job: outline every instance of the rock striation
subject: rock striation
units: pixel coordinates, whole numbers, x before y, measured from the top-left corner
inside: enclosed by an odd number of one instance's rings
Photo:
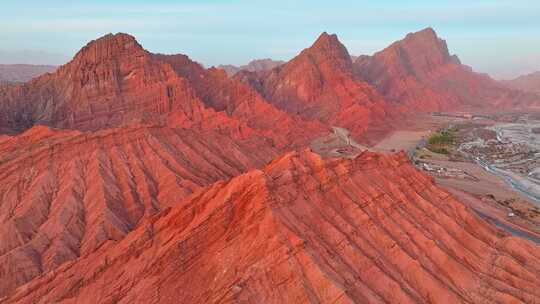
[[[328,125],[343,127],[351,131],[354,137],[365,139],[368,131],[383,131],[389,126],[383,122],[395,117],[395,112],[375,88],[355,76],[350,55],[335,34],[331,35],[325,32],[316,41],[312,46],[304,50],[297,56],[290,61],[265,73],[240,72],[234,77],[244,81],[260,92],[270,102],[278,108],[291,114],[296,114],[308,120],[316,120]]]
[[[156,120],[160,114],[170,112],[174,109],[188,113],[186,119],[207,114],[201,106],[185,81],[177,76],[169,66],[152,60],[150,54],[143,49],[132,36],[125,34],[109,34],[90,43],[79,51],[71,62],[61,67],[54,73],[43,76],[9,90],[0,91],[2,114],[0,122],[16,131],[26,130],[35,124],[45,124],[53,127],[86,130],[96,130],[102,128],[114,127],[138,121]]]
[[[431,29],[410,35],[374,56],[352,59],[335,35],[323,33],[315,43],[290,61],[269,70],[241,71],[230,78],[223,69],[203,67],[185,55],[151,54],[128,34],[107,35],[89,43],[66,65],[23,84],[0,85],[0,303],[312,303],[536,303],[540,302],[540,249],[532,243],[508,235],[485,222],[411,165],[404,154],[386,155],[363,151],[354,159],[324,158],[303,148],[315,138],[324,142],[330,128],[348,143],[369,142],[390,130],[394,121],[411,112],[438,109],[519,104],[526,107],[525,93],[510,90],[462,66]]]
[[[42,76],[28,83],[15,86],[4,86],[0,91],[0,128],[17,132],[23,131],[38,123],[57,128],[90,131],[136,124],[164,125],[198,129],[202,131],[213,130],[243,140],[264,136],[274,145],[280,146],[305,144],[313,137],[327,130],[318,123],[305,123],[280,111],[263,100],[261,96],[250,87],[231,79],[216,69],[207,70],[184,55],[156,55],[145,51],[132,36],[120,33],[115,35],[110,34],[91,42],[77,53],[73,60],[53,73]]]
[[[121,241],[106,243],[97,250],[40,277],[16,290],[3,299],[3,303],[33,303],[38,300],[45,303],[214,303],[219,302],[312,303],[478,303],[487,302],[510,303],[537,303],[540,299],[540,250],[531,243],[505,234],[481,220],[448,193],[434,185],[433,180],[410,165],[404,154],[388,156],[367,152],[353,160],[337,159],[324,160],[314,153],[304,151],[285,154],[260,170],[255,170],[226,181],[220,181],[180,201],[177,205],[146,220]]]
[[[245,124],[256,134],[272,140],[272,144],[281,147],[302,147],[315,137],[326,132],[328,128],[319,122],[302,120],[300,116],[287,113],[277,108],[262,97],[258,92],[248,85],[237,79],[229,78],[223,70],[215,68],[205,69],[200,65],[192,61],[186,55],[154,55],[161,61],[169,63],[178,75],[188,80],[192,88],[205,106]]]
[[[220,134],[209,132],[199,133],[192,130],[161,127],[133,127],[89,132],[55,130],[45,126],[36,126],[18,136],[0,138],[0,295],[4,295],[19,286],[41,275],[55,270],[61,265],[92,253],[108,242],[120,241],[143,221],[168,207],[176,204],[178,200],[216,181],[230,178],[246,171],[263,165],[277,155],[276,151],[261,142],[254,148],[234,141]]]

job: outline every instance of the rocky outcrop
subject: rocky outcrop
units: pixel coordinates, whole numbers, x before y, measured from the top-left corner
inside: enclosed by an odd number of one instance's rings
[[[46,274],[9,294],[2,302],[9,303],[32,303],[36,301],[62,303],[176,303],[180,302],[199,303],[220,302],[311,303],[359,302],[368,303],[477,303],[488,302],[511,303],[534,303],[540,301],[540,251],[532,243],[508,236],[482,221],[453,197],[433,184],[431,179],[411,166],[404,155],[386,156],[367,152],[352,160],[336,159],[324,160],[315,154],[305,151],[300,153],[290,153],[280,157],[261,170],[255,170],[227,181],[221,181],[182,200],[173,208],[149,218],[121,241],[106,243],[96,251]]]
[[[296,114],[308,120],[316,120],[328,125],[333,125],[343,127],[351,131],[354,136],[365,141],[367,130],[382,130],[389,125],[383,124],[394,111],[388,107],[383,97],[372,86],[354,76],[352,61],[346,49],[339,41],[336,35],[330,35],[324,32],[310,48],[305,49],[297,56],[285,64],[264,73],[239,72],[234,78],[242,80],[261,92],[264,97],[278,108],[292,114]]]
[[[154,55],[161,61],[169,63],[178,74],[189,81],[191,86],[205,106],[244,123],[259,135],[272,140],[272,144],[281,147],[303,147],[312,139],[325,132],[329,129],[317,121],[305,121],[295,114],[290,114],[280,110],[263,98],[258,92],[248,85],[237,79],[230,78],[220,69],[213,68],[205,69],[200,65],[192,61],[186,55]]]
[[[61,67],[54,73],[40,77],[26,84],[0,89],[0,128],[18,132],[26,130],[37,123],[59,128],[88,131],[137,124],[163,125],[198,129],[202,131],[213,130],[241,140],[249,140],[254,137],[265,137],[271,145],[281,146],[306,144],[313,137],[327,130],[323,126],[312,123],[305,123],[278,110],[263,100],[259,94],[249,87],[220,73],[215,69],[207,70],[184,55],[155,55],[144,50],[132,36],[121,34],[108,35],[91,42],[80,51],[71,62]]]
[[[84,130],[93,130],[110,127],[114,127],[139,121],[154,121],[162,118],[160,114],[176,111],[186,113],[186,120],[193,120],[193,117],[208,115],[198,102],[185,80],[179,78],[169,65],[152,60],[151,56],[141,47],[133,37],[124,34],[106,36],[91,42],[77,53],[73,60],[60,68],[54,73],[43,76],[13,89],[0,91],[2,114],[0,122],[17,131],[25,130],[35,124],[44,124],[54,127]]]
[[[396,42],[385,49],[370,56],[359,56],[355,62],[355,71],[363,79],[377,88],[388,100],[392,101],[398,106],[403,106],[408,109],[418,111],[455,110],[467,108],[488,109],[494,106],[507,107],[524,107],[538,104],[540,100],[534,96],[507,89],[486,75],[473,72],[471,68],[461,64],[456,55],[450,55],[446,42],[438,37],[433,29],[429,28],[409,34],[402,40]]]

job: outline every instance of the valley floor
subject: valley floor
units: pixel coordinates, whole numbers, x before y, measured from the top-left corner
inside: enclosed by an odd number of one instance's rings
[[[405,151],[419,167],[434,177],[438,185],[442,186],[471,208],[484,219],[514,235],[526,238],[540,244],[540,214],[536,212],[538,204],[522,193],[513,188],[500,176],[484,169],[481,165],[454,155],[446,155],[434,153],[424,147],[430,135],[439,130],[450,126],[454,127],[471,128],[472,119],[454,116],[434,115],[428,115],[424,114],[410,119],[397,130],[393,132],[373,146],[371,150],[390,153],[401,151]],[[490,125],[495,122],[484,118],[475,121],[473,125]]]

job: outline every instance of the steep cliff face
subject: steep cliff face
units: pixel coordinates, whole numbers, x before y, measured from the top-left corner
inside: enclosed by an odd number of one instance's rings
[[[265,73],[238,73],[235,78],[242,80],[261,92],[263,96],[277,107],[289,113],[296,114],[306,119],[319,121],[328,125],[334,125],[347,128],[357,137],[364,135],[371,128],[376,129],[385,127],[384,121],[395,111],[388,107],[383,97],[371,86],[354,75],[352,61],[346,49],[339,41],[336,36],[323,33],[310,48],[305,49],[297,56],[285,64]]]
[[[399,105],[405,105],[412,110],[453,110],[467,108],[487,108],[495,105],[508,107],[515,106],[527,106],[537,104],[540,100],[534,96],[507,89],[486,75],[476,73],[469,67],[462,65],[456,55],[450,55],[446,42],[438,37],[433,29],[428,28],[421,31],[409,34],[402,40],[396,42],[385,49],[371,56],[360,56],[355,61],[355,71],[363,79],[376,87],[388,99]]]
[[[517,302],[534,303],[540,300],[540,253],[537,247],[525,241],[504,235],[478,218],[446,192],[436,187],[431,179],[410,166],[404,155],[388,156],[366,153],[353,160],[323,160],[312,152],[305,152],[285,154],[265,167],[213,185],[190,196],[171,209],[147,219],[135,230],[120,242],[108,242],[96,251],[43,276],[8,295],[5,303],[31,303],[35,301],[65,303],[179,303],[237,302],[256,303],[336,303],[362,302],[369,303],[475,303],[488,302],[511,303]]]
[[[58,127],[85,130],[94,130],[142,121],[154,121],[161,118],[160,114],[175,111],[185,113],[185,119],[189,120],[206,114],[186,80],[179,78],[169,65],[153,60],[148,52],[141,47],[133,37],[124,34],[106,36],[91,42],[77,53],[73,60],[53,73],[38,78],[32,81],[9,90],[0,91],[2,114],[0,122],[17,131],[24,130],[36,123]]]
[[[204,131],[213,130],[241,140],[250,140],[254,137],[266,137],[271,145],[283,147],[287,145],[305,145],[310,139],[327,130],[321,124],[304,122],[278,110],[268,103],[254,90],[237,80],[229,79],[221,70],[213,69],[207,70],[184,55],[155,55],[144,50],[133,37],[125,34],[106,35],[91,42],[80,51],[72,61],[55,72],[19,86],[4,86],[0,91],[0,127],[14,132],[23,131],[38,123],[60,128],[83,130],[94,130],[139,124],[163,125],[193,128]]]
[[[135,127],[107,130],[89,133],[54,130],[44,126],[36,126],[18,136],[0,138],[0,294],[4,295],[15,288],[45,273],[51,272],[64,263],[92,253],[108,242],[121,240],[143,220],[172,205],[191,193],[214,182],[238,175],[250,169],[262,166],[276,155],[276,151],[261,141],[255,149],[232,140],[220,134],[209,132],[201,133],[190,130],[159,127]]]
[[[205,106],[219,112],[225,113],[230,117],[244,123],[258,134],[271,139],[276,146],[289,148],[305,146],[311,140],[327,131],[328,127],[319,122],[302,120],[300,116],[287,113],[277,108],[266,100],[253,88],[238,79],[229,78],[223,70],[214,68],[205,69],[200,65],[192,61],[186,55],[154,55],[161,61],[169,63],[180,76],[189,80],[190,84]]]

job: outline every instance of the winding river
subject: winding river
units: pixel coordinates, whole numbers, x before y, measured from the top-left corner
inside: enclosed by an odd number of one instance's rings
[[[540,129],[540,121],[528,119],[526,115],[514,123],[500,123],[487,128],[496,132],[496,140],[485,140],[478,138],[474,141],[465,143],[460,146],[459,150],[473,159],[480,165],[488,171],[501,176],[512,188],[526,196],[539,205],[540,205],[540,134],[537,134]]]

